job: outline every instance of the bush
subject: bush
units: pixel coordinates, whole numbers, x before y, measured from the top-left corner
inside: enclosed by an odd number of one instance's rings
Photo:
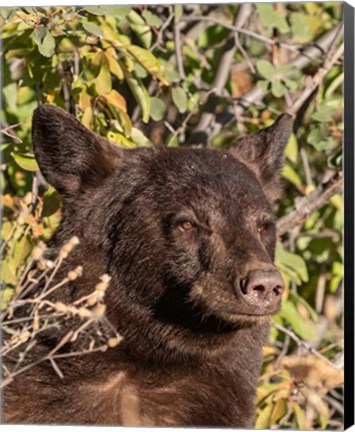
[[[287,148],[284,170],[285,191],[277,206],[279,238],[276,261],[284,276],[287,286],[282,311],[273,320],[269,345],[264,349],[265,361],[258,391],[258,428],[343,428],[342,398],[343,366],[342,298],[343,292],[342,241],[343,214],[341,170],[343,121],[342,4],[334,2],[296,4],[188,5],[136,7],[108,6],[1,9],[3,76],[1,130],[3,135],[1,184],[3,192],[2,259],[2,290],[3,328],[8,330],[8,311],[16,305],[15,300],[39,243],[48,240],[60,222],[60,205],[56,191],[44,182],[31,151],[31,119],[33,111],[41,102],[55,104],[76,115],[84,125],[120,146],[200,146],[223,147],[245,133],[252,132],[270,124],[279,113],[287,111],[295,115],[295,129]],[[27,328],[22,324],[12,329],[18,338]]]

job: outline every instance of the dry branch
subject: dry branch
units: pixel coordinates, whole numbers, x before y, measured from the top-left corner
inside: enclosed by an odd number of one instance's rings
[[[342,22],[331,29],[316,41],[314,45],[306,49],[302,54],[298,56],[288,64],[293,68],[302,69],[325,53],[333,43],[334,39],[339,33],[339,31],[342,27]],[[227,112],[234,116],[240,116],[251,106],[255,104],[259,104],[267,93],[258,86],[255,86],[241,98],[236,101],[236,106],[228,108]],[[225,123],[221,122],[212,121],[209,128],[204,131],[207,136],[209,141],[220,132]],[[289,73],[285,73],[282,77],[287,77]]]
[[[220,96],[227,82],[235,54],[238,47],[238,34],[233,34],[226,42],[224,53],[221,57],[219,64],[212,86],[216,90],[215,94],[211,95],[206,105],[206,110],[201,116],[199,122],[194,130],[191,141],[194,142],[196,137],[200,136],[199,132],[203,133],[213,120],[215,116],[215,112],[218,102],[218,96]],[[242,28],[252,11],[252,5],[247,3],[240,6],[235,16],[232,27]],[[208,17],[204,18],[215,20],[214,18]]]
[[[297,199],[295,204],[296,208],[288,214],[279,219],[277,226],[277,231],[280,236],[286,233],[290,229],[297,225],[304,223],[308,216],[326,204],[333,195],[342,191],[343,185],[342,173],[335,173],[332,178],[325,183],[321,183],[314,191],[305,197],[298,200]]]

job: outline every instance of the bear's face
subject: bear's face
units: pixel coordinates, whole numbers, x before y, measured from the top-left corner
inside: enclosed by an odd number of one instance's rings
[[[242,139],[228,150],[173,148],[122,150],[88,131],[72,117],[57,108],[45,106],[36,111],[33,124],[34,150],[42,172],[46,178],[63,196],[64,207],[73,208],[80,199],[92,208],[89,200],[96,199],[96,208],[110,196],[109,212],[99,211],[104,229],[107,270],[120,285],[125,295],[147,310],[159,321],[191,327],[233,325],[242,321],[255,322],[278,311],[284,286],[281,276],[273,264],[276,236],[275,221],[272,211],[272,202],[279,189],[278,180],[283,152],[291,131],[291,118],[283,115],[270,127],[256,134]]]

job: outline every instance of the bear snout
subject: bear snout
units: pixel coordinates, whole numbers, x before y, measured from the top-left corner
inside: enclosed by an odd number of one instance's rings
[[[275,269],[269,270],[251,270],[244,279],[240,280],[240,292],[243,299],[246,303],[254,309],[256,314],[261,313],[272,313],[276,311],[280,305],[282,295],[285,289],[285,283],[279,271]]]

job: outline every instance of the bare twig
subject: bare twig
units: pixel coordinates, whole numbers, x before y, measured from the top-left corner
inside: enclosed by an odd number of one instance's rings
[[[325,183],[321,183],[312,193],[296,201],[296,208],[288,214],[279,219],[277,226],[278,235],[282,235],[294,226],[302,224],[308,216],[328,202],[333,195],[342,191],[343,186],[343,182],[341,173],[335,173],[332,178]]]
[[[176,21],[175,19],[174,28],[174,34],[175,52],[177,67],[178,71],[181,81],[184,81],[186,78],[183,62],[181,48],[181,37],[180,32],[183,24],[182,21]]]
[[[206,99],[213,93],[216,92],[216,88],[213,88],[200,97],[194,107],[185,118],[180,126],[175,131],[172,127],[168,122],[165,122],[165,124],[173,134],[172,135],[169,140],[166,146],[170,146],[172,142],[179,134],[184,132],[190,119],[195,113],[194,109],[199,105],[203,104]]]
[[[245,29],[238,23],[231,25],[219,19],[209,16],[189,16],[181,18],[182,21],[202,21],[209,22],[212,24],[217,24],[224,27],[229,30],[233,32],[242,34],[250,36],[267,44],[272,45],[277,45],[298,53],[303,46],[297,45],[293,45],[277,41],[264,36],[258,33]],[[306,53],[302,54],[307,56]],[[251,4],[248,5],[251,6]]]
[[[308,48],[301,54],[289,63],[292,69],[302,69],[318,58],[328,50],[343,24],[338,24],[318,39],[314,45]],[[259,86],[254,86],[252,89],[236,101],[237,106],[227,108],[225,118],[228,118],[229,112],[233,118],[244,113],[249,107],[256,104],[259,106],[264,107],[265,105],[261,102],[263,98],[268,92],[263,90]],[[213,121],[208,128],[205,129],[204,134],[208,136],[207,141],[209,141],[220,132],[226,122],[221,121],[219,122]],[[289,76],[290,72],[284,72],[281,77],[285,77]]]
[[[153,44],[149,50],[150,51],[152,52],[155,48],[161,45],[163,41],[163,36],[164,32],[169,26],[174,17],[174,13],[173,8],[172,6],[168,6],[170,12],[168,17],[164,23],[160,28],[158,33],[157,36],[156,42]]]
[[[292,331],[283,326],[273,322],[272,325],[274,327],[278,330],[286,334],[287,335],[297,343],[297,345],[304,348],[312,354],[320,358],[326,362],[330,365],[335,368],[339,368],[331,362],[328,358],[319,353],[316,349],[300,338]]]
[[[199,135],[199,132],[205,132],[215,117],[215,111],[218,101],[217,97],[220,95],[226,84],[229,76],[231,67],[238,44],[238,34],[230,36],[226,43],[223,55],[221,57],[212,86],[216,89],[216,94],[211,97],[206,105],[206,112],[203,113],[194,131],[191,141],[194,142],[194,136]],[[234,19],[232,29],[236,27],[241,28],[249,17],[252,11],[252,5],[248,3],[240,5]],[[207,19],[215,19],[210,17],[203,17]]]
[[[338,48],[334,54],[331,58],[326,57],[323,67],[322,66],[308,83],[305,89],[302,94],[298,97],[296,101],[287,111],[289,114],[293,115],[297,113],[298,111],[308,99],[321,84],[325,77],[332,67],[343,54],[344,52],[344,44],[338,47]]]

